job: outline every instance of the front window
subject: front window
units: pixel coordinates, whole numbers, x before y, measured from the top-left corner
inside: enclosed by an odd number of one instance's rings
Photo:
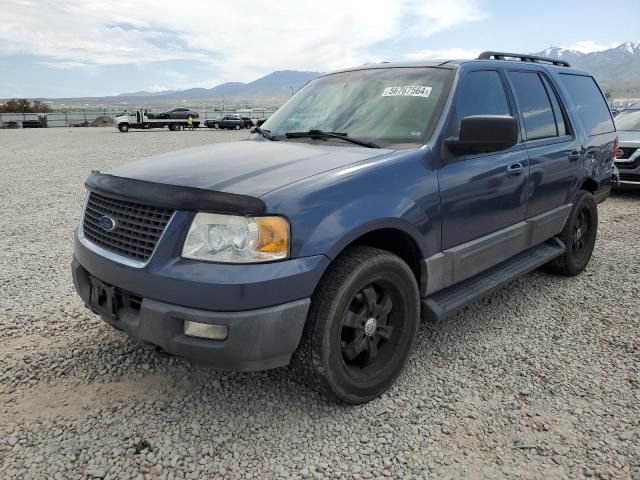
[[[262,128],[277,138],[285,138],[286,133],[319,130],[326,132],[346,133],[350,137],[366,140],[382,146],[411,147],[423,144],[430,136],[440,114],[454,75],[453,70],[425,67],[397,67],[393,68],[377,68],[331,74],[317,79],[308,84],[269,118]]]
[[[640,109],[635,110],[628,110],[620,112],[614,119],[616,126],[617,130],[628,131],[640,131]]]

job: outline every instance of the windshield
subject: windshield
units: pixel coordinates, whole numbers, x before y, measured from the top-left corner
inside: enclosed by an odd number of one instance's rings
[[[270,117],[262,127],[276,137],[284,137],[286,133],[316,130],[345,133],[350,137],[366,140],[382,145],[410,146],[421,145],[430,135],[440,114],[454,74],[453,70],[423,67],[370,69],[331,74],[317,79],[309,83]]]
[[[614,119],[616,126],[616,130],[631,131],[640,131],[640,108],[635,110],[626,110],[619,113]]]

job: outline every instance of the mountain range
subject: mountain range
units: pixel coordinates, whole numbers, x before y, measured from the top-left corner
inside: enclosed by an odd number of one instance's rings
[[[220,99],[225,98],[238,100],[250,98],[260,98],[284,96],[288,97],[311,79],[316,78],[321,72],[314,72],[286,70],[282,71],[276,71],[249,83],[235,82],[226,82],[211,88],[193,88],[185,90],[164,91],[152,93],[146,92],[125,93],[116,97],[135,97],[152,96],[156,100],[193,100]]]
[[[574,50],[556,47],[550,47],[534,54],[536,55],[569,61],[571,66],[585,70],[593,74],[600,84],[603,90],[609,93],[611,97],[620,99],[640,97],[640,42],[626,42],[616,47],[597,52],[585,53]]]
[[[588,53],[557,47],[551,47],[533,54],[567,61],[574,67],[586,70],[594,74],[604,91],[610,93],[612,98],[640,97],[640,42],[629,42],[606,50]],[[221,100],[223,96],[227,99],[238,100],[271,97],[288,97],[308,81],[318,76],[321,72],[298,71],[287,70],[274,72],[249,83],[227,82],[209,89],[199,88],[177,91],[169,91],[153,93],[139,92],[132,94],[123,94],[118,97],[151,97],[155,100],[167,101],[186,100]]]
[[[190,103],[204,102],[271,100],[279,104],[307,82],[321,74],[320,72],[287,70],[276,71],[249,83],[235,82],[228,82],[209,88],[194,88],[180,90],[153,92],[139,91],[107,97],[97,97],[78,99],[55,99],[56,102],[67,101],[87,101],[114,104],[125,103],[141,105],[153,103],[174,104],[183,101]],[[625,42],[617,47],[595,52],[587,53],[559,47],[550,47],[534,54],[568,61],[573,66],[593,73],[605,92],[613,99],[640,98],[640,42]]]

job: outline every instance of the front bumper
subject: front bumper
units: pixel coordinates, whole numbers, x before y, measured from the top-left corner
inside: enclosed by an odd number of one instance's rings
[[[74,284],[85,305],[90,308],[91,282],[92,277],[117,290],[124,299],[134,298],[135,302],[118,302],[116,320],[97,311],[107,323],[133,337],[159,346],[170,353],[223,370],[262,370],[286,365],[298,345],[306,319],[311,296],[330,260],[322,255],[261,264],[232,265],[203,262],[180,258],[176,245],[181,245],[181,234],[190,220],[188,216],[177,214],[147,264],[136,266],[127,265],[103,255],[76,230],[72,268]],[[228,326],[227,340],[211,340],[184,336],[184,320]]]
[[[247,311],[220,312],[191,308],[139,296],[118,288],[118,293],[127,300],[119,302],[116,319],[106,315],[100,315],[104,321],[134,338],[157,345],[167,352],[196,362],[206,364],[222,370],[251,371],[269,369],[287,365],[299,342],[305,323],[310,300],[306,298],[279,305]],[[229,333],[225,340],[213,340],[184,336],[184,320],[208,324],[226,325]],[[73,257],[72,271],[75,288],[87,307],[90,308],[91,285],[89,272]],[[130,295],[136,301],[129,301]]]
[[[616,159],[615,165],[619,172],[619,184],[617,187],[621,189],[630,188],[640,188],[640,156],[635,155],[629,159]]]

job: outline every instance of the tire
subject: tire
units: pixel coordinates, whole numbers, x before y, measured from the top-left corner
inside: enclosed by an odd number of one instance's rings
[[[118,127],[120,132],[124,133],[128,132],[129,128],[129,126],[128,124],[120,123]]]
[[[234,128],[236,129],[234,130],[240,130],[241,128],[242,127],[238,124],[236,124]]]
[[[215,129],[219,129],[220,127],[218,123],[214,123],[213,126]]]
[[[577,195],[572,209],[562,231],[558,237],[566,246],[565,253],[548,263],[545,267],[550,272],[566,276],[575,276],[579,274],[585,269],[591,258],[597,235],[598,217],[597,205],[593,196],[590,192],[580,190]]]
[[[370,247],[351,247],[336,258],[323,277],[312,297],[311,304],[301,341],[291,361],[291,370],[295,378],[334,400],[352,404],[365,403],[379,396],[390,387],[401,372],[415,343],[420,313],[418,286],[413,272],[403,260],[387,251]]]

